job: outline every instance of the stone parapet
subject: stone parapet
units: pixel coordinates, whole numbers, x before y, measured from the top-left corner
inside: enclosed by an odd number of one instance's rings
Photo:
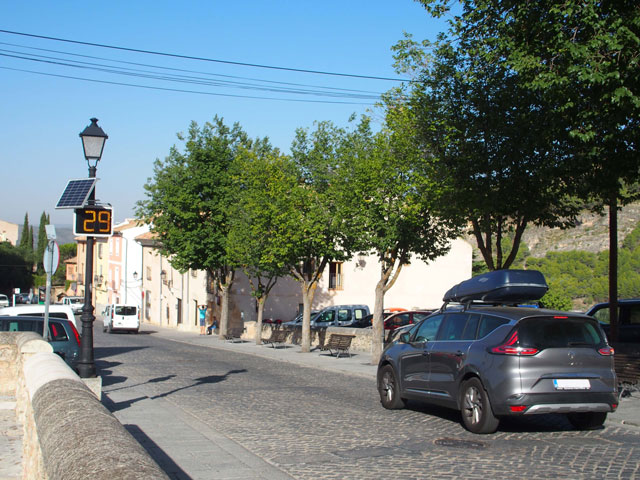
[[[30,332],[0,333],[0,388],[16,398],[16,415],[23,427],[23,479],[45,480],[50,479],[81,479],[112,480],[121,478],[152,479],[169,479],[164,472],[120,423],[101,403],[95,392],[100,390],[99,381],[95,381],[88,387],[59,356],[53,353],[50,345],[36,334]]]

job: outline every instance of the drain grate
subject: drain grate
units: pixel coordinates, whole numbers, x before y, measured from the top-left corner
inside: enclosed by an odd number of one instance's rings
[[[448,447],[459,448],[485,449],[489,445],[483,442],[469,440],[465,440],[452,438],[441,438],[434,441],[436,445]]]

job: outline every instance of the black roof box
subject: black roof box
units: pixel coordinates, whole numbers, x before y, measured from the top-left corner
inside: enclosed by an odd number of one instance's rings
[[[496,303],[516,303],[540,299],[548,291],[548,286],[542,273],[535,270],[499,270],[482,274],[462,282],[448,290],[442,300],[446,302],[457,302],[462,303],[470,301],[480,301]]]

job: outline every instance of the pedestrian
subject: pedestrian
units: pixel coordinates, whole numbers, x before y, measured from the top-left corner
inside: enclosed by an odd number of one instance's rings
[[[213,317],[213,321],[211,326],[212,328],[212,333],[217,333],[218,329],[218,324],[215,314]]]
[[[206,318],[207,306],[203,304],[198,307],[199,313],[200,335],[205,335],[206,333]]]

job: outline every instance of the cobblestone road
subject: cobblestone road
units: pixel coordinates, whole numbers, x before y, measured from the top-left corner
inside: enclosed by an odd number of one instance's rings
[[[547,416],[503,423],[496,434],[488,436],[472,435],[461,427],[458,414],[445,409],[427,408],[414,405],[401,411],[387,411],[380,406],[373,381],[367,379],[286,364],[237,353],[166,341],[151,335],[105,335],[96,332],[96,363],[104,383],[103,391],[108,397],[117,399],[119,407],[140,400],[166,400],[218,433],[234,441],[296,479],[333,479],[514,478],[640,478],[640,428],[607,424],[605,429],[592,432],[575,432],[562,416]]]

